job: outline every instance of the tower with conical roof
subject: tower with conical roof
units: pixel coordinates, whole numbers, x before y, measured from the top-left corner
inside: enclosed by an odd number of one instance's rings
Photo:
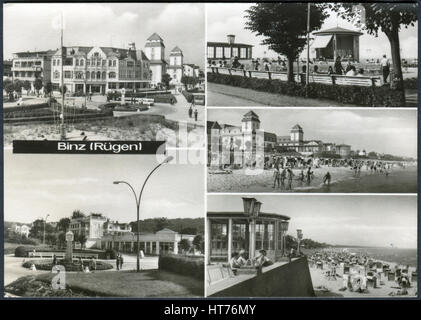
[[[303,142],[303,137],[304,135],[302,127],[299,125],[297,124],[291,129],[290,134],[291,141],[296,142]]]
[[[157,33],[153,33],[147,40],[145,46],[145,54],[150,61],[151,77],[151,81],[154,85],[162,82],[162,77],[166,72],[166,67],[167,63],[165,60],[165,48],[164,41]]]
[[[253,132],[260,129],[260,121],[258,115],[252,111],[250,111],[244,115],[242,121],[242,131],[245,132]]]

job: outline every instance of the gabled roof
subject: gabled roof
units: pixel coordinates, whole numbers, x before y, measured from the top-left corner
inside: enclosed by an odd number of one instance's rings
[[[181,55],[183,54],[181,49],[177,46],[172,49],[170,54],[182,53],[181,54]]]
[[[217,121],[207,121],[207,127],[211,129],[221,129],[221,128]]]
[[[158,231],[155,233],[170,233],[174,234],[178,233],[168,228],[164,228],[164,229]]]
[[[242,122],[252,120],[259,122],[260,122],[258,115],[252,111],[250,111],[246,113],[243,117]]]
[[[148,39],[147,37],[147,41],[161,41],[163,42],[164,41],[155,31]]]
[[[301,126],[298,124],[297,124],[291,129],[294,130],[303,130]]]

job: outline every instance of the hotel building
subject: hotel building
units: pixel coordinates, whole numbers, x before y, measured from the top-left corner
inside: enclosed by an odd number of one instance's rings
[[[241,64],[248,65],[252,64],[252,45],[245,44],[241,43],[235,43],[235,35],[227,35],[227,42],[207,42],[207,58],[208,64],[212,64],[214,61],[217,65],[220,61],[223,63],[232,61],[236,56]]]
[[[99,93],[104,94],[111,90],[115,90],[124,88],[128,90],[141,89],[149,86],[151,79],[149,61],[144,52],[136,49],[135,43],[130,43],[128,49],[123,49],[111,47],[84,47],[80,46],[70,47],[63,47],[64,51],[63,71],[64,73],[64,84],[67,88],[67,92]],[[51,65],[51,77],[54,90],[58,90],[61,85],[61,71],[62,55],[61,48],[55,52],[52,58]]]

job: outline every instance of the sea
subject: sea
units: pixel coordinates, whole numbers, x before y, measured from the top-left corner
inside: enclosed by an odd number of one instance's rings
[[[417,193],[417,169],[415,166],[400,170],[394,170],[387,176],[383,174],[363,175],[360,177],[352,177],[339,181],[334,181],[328,186],[320,185],[306,190],[306,192],[329,193]]]

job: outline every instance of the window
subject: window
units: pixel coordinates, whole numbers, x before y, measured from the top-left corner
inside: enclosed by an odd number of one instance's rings
[[[86,79],[90,79],[90,73],[89,70],[86,74]]]
[[[64,63],[65,66],[72,66],[73,64],[73,58],[65,58]]]
[[[65,71],[64,74],[64,78],[68,79],[72,78],[72,72],[70,71]]]
[[[96,75],[96,77],[99,81],[101,78],[101,73],[99,70]]]
[[[263,242],[265,230],[265,226],[262,221],[256,221],[255,232],[255,242],[256,250],[260,250],[263,249]]]
[[[214,57],[218,58],[222,58],[223,54],[223,48],[221,47],[216,47],[216,56]]]
[[[112,65],[112,60],[108,60],[108,66],[111,67]]]
[[[127,67],[133,67],[134,66],[134,62],[132,61],[127,61]]]
[[[116,78],[116,73],[114,72],[109,72],[109,78],[113,79]]]
[[[89,65],[90,67],[90,61],[91,63],[90,59],[87,59],[86,63],[88,67]]]
[[[233,52],[233,57],[238,57],[238,49],[239,48],[235,47],[234,46],[233,50],[232,54]]]
[[[79,66],[79,59],[75,59],[75,65],[78,66]]]
[[[59,59],[57,59],[57,66],[60,66],[61,60]]]
[[[225,47],[224,50],[224,57],[227,58],[231,58],[231,48],[229,47]]]
[[[113,67],[115,67],[117,62],[117,60],[113,60]]]
[[[91,79],[95,79],[95,73],[93,70],[91,73]]]
[[[227,226],[227,221],[211,221],[211,250],[210,254],[211,258],[218,260],[227,260],[228,256],[228,251]]]
[[[106,60],[102,60],[102,66],[105,67],[106,65]]]
[[[106,78],[106,72],[104,72],[106,71],[102,72],[102,79],[105,80]]]
[[[214,47],[209,46],[208,48],[207,46],[207,57],[210,58],[214,58]]]
[[[53,60],[53,66],[57,65],[56,64],[56,60],[54,58]]]
[[[83,79],[83,72],[76,72],[75,75],[76,79]]]
[[[80,59],[80,66],[84,66],[84,59]]]
[[[247,56],[246,57],[246,52],[247,48],[240,48],[240,58],[246,58]]]
[[[96,66],[97,64],[97,66],[101,66],[101,59],[98,59],[97,62]]]

